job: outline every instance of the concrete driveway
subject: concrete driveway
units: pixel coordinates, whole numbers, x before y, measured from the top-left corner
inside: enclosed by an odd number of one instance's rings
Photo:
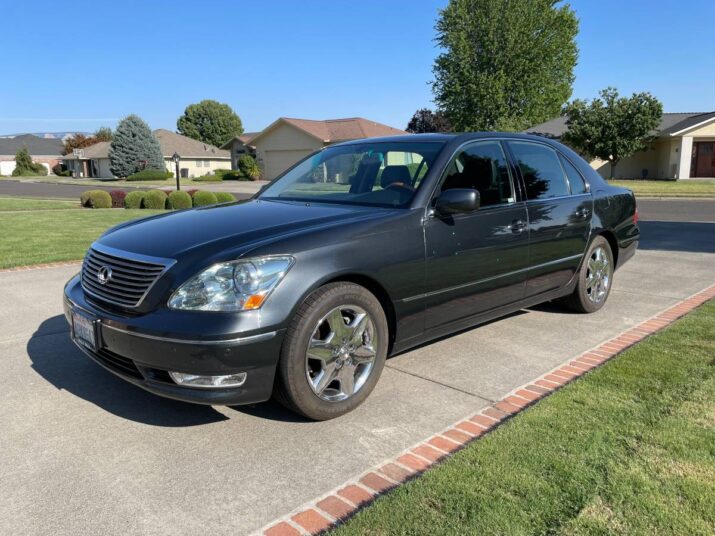
[[[479,409],[518,386],[715,282],[715,223],[686,223],[660,221],[642,223],[643,243],[638,255],[616,274],[613,291],[606,307],[594,315],[573,315],[553,305],[543,305],[439,341],[390,359],[376,390],[362,407],[344,418],[324,423],[307,422],[271,403],[238,408],[194,406],[155,397],[114,377],[87,359],[71,344],[61,309],[61,286],[79,267],[0,273],[4,299],[0,308],[0,356],[3,365],[0,380],[0,534],[74,535],[78,534],[237,535],[253,531]]]

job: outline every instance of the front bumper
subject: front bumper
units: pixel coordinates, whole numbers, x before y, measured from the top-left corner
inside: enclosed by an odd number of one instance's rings
[[[102,308],[86,299],[77,275],[66,284],[64,292],[64,313],[72,329],[72,311],[76,311],[94,322],[97,348],[92,349],[73,338],[77,346],[94,361],[121,378],[157,395],[193,403],[216,405],[237,405],[265,401],[271,396],[284,330],[271,328],[243,333],[226,333],[216,337],[217,314],[204,314],[192,319],[191,327],[194,334],[172,332],[170,326],[165,326],[161,333],[146,329],[146,325],[156,326],[156,318],[146,320],[157,313],[135,316],[124,316]],[[247,380],[239,387],[212,389],[178,386],[170,377],[167,371],[172,371],[203,375],[223,375],[246,372]],[[208,339],[195,335],[203,331],[197,322],[206,322],[206,332],[212,335]]]

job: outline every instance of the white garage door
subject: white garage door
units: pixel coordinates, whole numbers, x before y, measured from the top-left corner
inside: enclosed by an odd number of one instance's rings
[[[306,156],[314,152],[310,150],[267,150],[264,154],[265,180],[273,180],[281,173]]]
[[[12,161],[4,161],[0,162],[0,175],[10,176],[14,170],[16,166],[16,164],[14,160]]]

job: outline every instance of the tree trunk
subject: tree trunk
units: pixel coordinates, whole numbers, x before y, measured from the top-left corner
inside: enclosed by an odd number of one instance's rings
[[[611,160],[610,163],[610,180],[613,180],[615,177],[615,172],[618,162],[617,158],[616,160]]]

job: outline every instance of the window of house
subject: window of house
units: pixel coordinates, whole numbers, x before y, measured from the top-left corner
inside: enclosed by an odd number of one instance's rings
[[[561,155],[559,156],[570,185],[571,193],[574,194],[582,194],[588,192],[585,181],[580,173],[571,162]]]
[[[441,191],[458,188],[475,189],[480,193],[480,206],[490,206],[514,202],[515,198],[509,174],[507,162],[501,143],[496,141],[474,143],[458,153],[448,167],[447,175],[441,186]]]
[[[557,197],[569,195],[570,191],[559,158],[554,150],[542,144],[529,142],[511,141],[509,145],[517,161],[526,186],[527,199],[531,200]]]

